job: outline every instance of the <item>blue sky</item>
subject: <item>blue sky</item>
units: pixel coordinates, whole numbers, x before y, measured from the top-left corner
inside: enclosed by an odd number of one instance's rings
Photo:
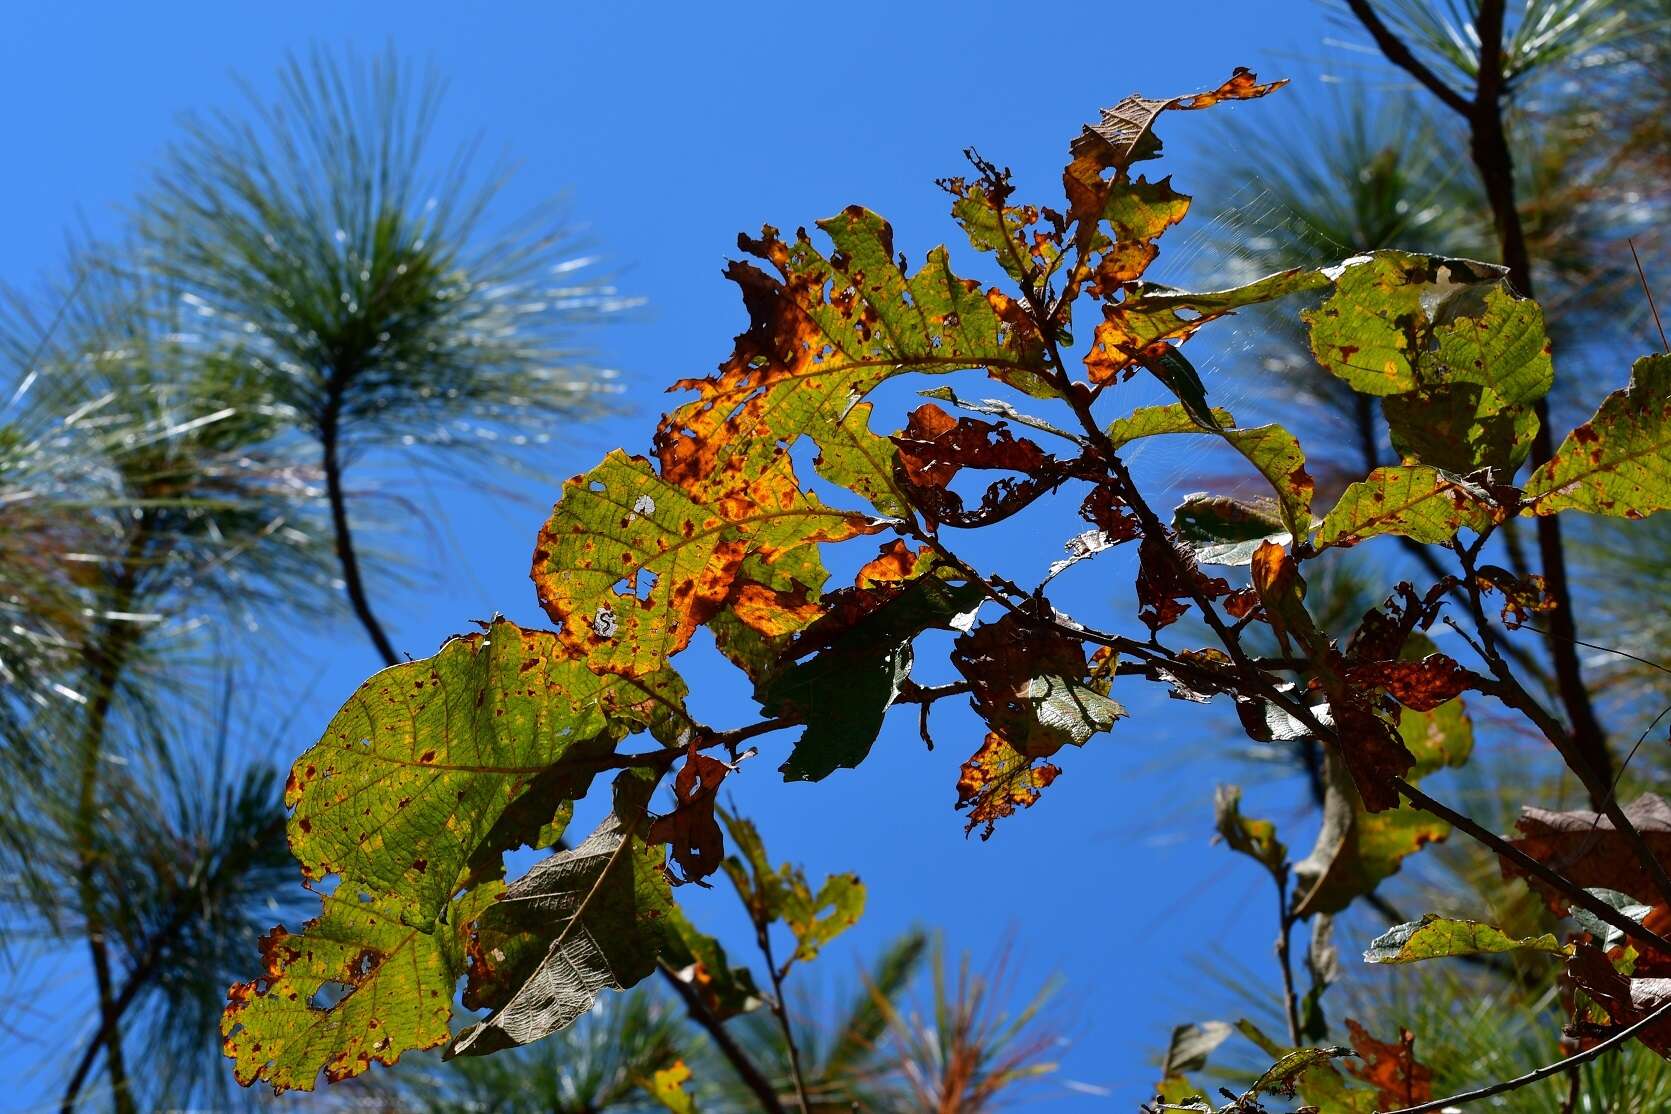
[[[585,339],[600,362],[621,369],[628,412],[594,425],[553,430],[553,443],[526,458],[533,477],[520,504],[441,489],[429,505],[439,544],[418,524],[379,541],[439,570],[413,587],[379,583],[376,601],[399,647],[419,657],[493,610],[530,623],[540,620],[526,572],[534,535],[562,481],[617,445],[645,452],[666,382],[711,371],[744,323],[740,302],[720,272],[740,230],[804,225],[856,201],[884,213],[910,257],[958,237],[933,178],[959,172],[965,145],[1015,168],[1026,198],[1054,205],[1066,142],[1097,108],[1135,90],[1164,96],[1213,85],[1241,64],[1268,76],[1308,72],[1328,30],[1320,7],[1297,0],[1260,4],[1189,0],[1163,5],[1018,5],[967,2],[952,4],[765,5],[327,3],[13,6],[0,39],[0,96],[8,107],[8,169],[0,178],[4,278],[22,283],[53,264],[72,224],[111,232],[188,111],[237,106],[233,71],[267,91],[286,51],[318,44],[374,51],[391,42],[407,57],[432,62],[451,84],[437,145],[445,148],[479,132],[522,164],[504,199],[511,212],[556,193],[646,309]],[[985,960],[1008,934],[1024,988],[1060,971],[1066,1045],[1053,1109],[1131,1108],[1153,1081],[1152,1057],[1172,1024],[1236,1009],[1203,969],[1244,970],[1272,986],[1272,898],[1256,869],[1209,845],[1213,782],[1249,773],[1230,762],[1220,716],[1158,697],[1131,681],[1116,691],[1134,716],[1062,763],[1065,771],[1038,808],[1003,825],[990,843],[965,839],[952,805],[957,764],[980,743],[972,715],[936,712],[937,751],[925,753],[910,712],[895,713],[868,764],[817,786],[782,785],[773,771],[788,740],[774,738],[734,782],[736,805],[757,819],[774,856],[800,860],[812,875],[856,869],[870,888],[868,915],[821,963],[827,983],[914,922],[944,928],[949,946]],[[359,631],[348,624],[290,635],[270,648],[273,690],[306,693],[283,759],[301,751],[344,696],[378,665]],[[1039,568],[1077,528],[1069,510],[1032,516],[1000,546],[971,550],[994,567]],[[1162,128],[1180,189],[1196,193],[1226,132],[1199,115],[1175,115]],[[1131,599],[1127,559],[1076,568],[1057,601],[1103,619]],[[755,719],[740,679],[724,675],[694,652],[690,674],[703,711],[719,727]],[[684,891],[694,915],[748,951],[725,893]],[[1187,449],[1164,448],[1145,462],[1159,482],[1189,485]],[[1290,114],[1321,90],[1302,80],[1281,105],[1233,106],[1210,115]],[[881,395],[876,427],[896,428],[912,397],[903,389]],[[919,645],[927,680],[944,667],[944,639]],[[1263,798],[1280,817],[1296,798],[1282,787]],[[1186,261],[1208,274],[1221,262],[1198,253]],[[955,242],[965,272],[985,274]]]

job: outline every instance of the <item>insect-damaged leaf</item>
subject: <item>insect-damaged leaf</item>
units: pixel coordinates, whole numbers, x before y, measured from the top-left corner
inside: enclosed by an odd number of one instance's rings
[[[799,490],[786,456],[750,457],[746,483],[706,506],[656,475],[648,461],[615,451],[590,472],[570,480],[538,540],[532,574],[544,610],[560,624],[562,642],[584,656],[593,670],[636,676],[651,673],[687,646],[696,628],[728,607],[747,625],[769,636],[800,628],[817,615],[816,594],[822,585],[776,575],[800,554],[815,559],[815,543],[842,540],[874,529],[863,516],[831,508]]]
[[[920,511],[930,529],[943,522],[964,528],[995,523],[1019,510],[1066,476],[1065,467],[1026,438],[1015,438],[1005,426],[970,418],[954,418],[932,403],[925,403],[910,414],[907,429],[891,438],[898,450],[898,478],[909,502]],[[979,511],[965,514],[962,497],[948,486],[963,468],[1006,470],[1023,474],[1025,480],[1001,479],[984,492]]]
[[[697,750],[698,737],[693,735],[685,761],[674,781],[677,804],[674,812],[657,819],[650,825],[647,835],[649,843],[670,845],[672,855],[687,882],[699,882],[717,870],[723,857],[723,837],[714,814],[720,784],[732,769],[723,762]]]
[[[1608,816],[1585,810],[1555,811],[1526,807],[1517,822],[1520,838],[1510,841],[1518,849],[1555,870],[1581,888],[1605,888],[1638,897],[1651,896],[1658,891],[1626,835],[1618,830]],[[1671,861],[1671,805],[1658,795],[1644,794],[1623,809],[1625,815],[1655,857],[1662,862]],[[1500,860],[1504,877],[1526,876],[1528,883],[1544,895],[1552,909],[1564,912],[1569,902],[1563,893],[1504,858]]]
[[[1375,964],[1402,964],[1430,959],[1524,951],[1540,952],[1556,955],[1570,955],[1570,948],[1563,946],[1552,933],[1520,938],[1510,937],[1496,926],[1472,920],[1451,918],[1429,913],[1417,921],[1397,925],[1372,940],[1364,954],[1365,962]]]
[[[725,861],[725,870],[756,924],[780,921],[788,927],[797,944],[788,962],[812,960],[827,943],[855,924],[864,911],[866,892],[856,875],[848,873],[830,875],[815,893],[810,887],[801,868],[793,864],[772,867],[757,829],[751,822],[728,814],[721,814],[739,858],[735,855]]]
[[[1082,745],[1098,732],[1110,730],[1126,710],[1108,696],[1110,675],[1091,676],[1082,644],[1045,623],[1012,611],[997,620],[977,627],[956,639],[950,660],[972,686],[972,705],[994,734],[1001,735],[1011,747],[1030,757],[1048,757],[1065,745]]]
[[[294,935],[278,927],[261,940],[264,973],[252,982],[232,985],[221,1023],[224,1053],[234,1060],[234,1075],[245,1087],[258,1081],[270,1084],[275,1092],[313,1089],[321,1072],[332,1083],[366,1072],[374,1061],[392,1065],[404,1052],[438,1046],[449,1038],[455,983],[465,964],[464,926],[494,899],[497,883],[472,890],[448,907],[448,916],[422,928],[405,922],[409,910],[401,899],[360,894],[349,884],[323,897],[323,913]]]
[[[1062,260],[1065,221],[1061,214],[1031,206],[1010,204],[1014,189],[1008,172],[983,161],[971,151],[967,153],[980,174],[974,183],[957,176],[936,183],[953,196],[952,216],[964,230],[973,248],[993,255],[1006,273],[1018,283],[1043,289]],[[1046,223],[1040,227],[1041,215]]]
[[[1419,660],[1372,661],[1348,666],[1343,671],[1344,678],[1351,684],[1382,689],[1407,708],[1417,712],[1431,712],[1455,698],[1466,690],[1479,687],[1482,678],[1461,666],[1453,659],[1441,653],[1433,653]]]
[[[1503,317],[1514,300],[1503,291],[1504,269],[1471,261],[1384,250],[1347,260],[1334,272],[1335,290],[1321,306],[1301,315],[1309,326],[1312,351],[1321,364],[1360,393],[1381,396],[1404,394],[1439,382],[1477,382],[1493,388],[1509,402],[1529,401],[1547,391],[1551,374],[1539,317],[1533,352],[1527,352],[1529,320]],[[1496,311],[1496,320],[1518,330],[1493,340],[1486,314]]]
[[[911,671],[913,639],[929,628],[963,629],[985,596],[980,584],[947,582],[931,558],[923,558],[897,579],[874,581],[880,562],[873,562],[860,571],[860,585],[825,596],[826,614],[797,638],[784,655],[790,659],[813,655],[778,671],[762,686],[759,696],[766,715],[791,717],[807,727],[780,770],[787,780],[820,780],[839,768],[854,768],[867,756],[882,727],[886,712],[898,697]]]
[[[1414,1036],[1408,1029],[1400,1029],[1398,1043],[1383,1042],[1373,1038],[1357,1021],[1346,1019],[1353,1047],[1362,1062],[1346,1064],[1347,1070],[1375,1088],[1378,1107],[1382,1109],[1403,1108],[1429,1101],[1432,1097],[1433,1070],[1416,1060],[1414,1053]]]
[[[1209,577],[1199,571],[1194,554],[1187,546],[1181,546],[1170,537],[1145,536],[1139,546],[1139,565],[1136,584],[1140,618],[1154,633],[1180,619],[1196,594],[1208,599],[1215,599],[1230,593],[1229,583],[1222,578]]]
[[[1609,394],[1591,420],[1575,428],[1554,454],[1527,479],[1524,495],[1530,513],[1547,514],[1572,509],[1624,518],[1639,518],[1671,507],[1671,357],[1647,356],[1634,363],[1629,388]]]
[[[491,1008],[491,1017],[462,1031],[449,1047],[446,1056],[479,1055],[534,1041],[569,1025],[588,1010],[603,989],[627,990],[652,972],[663,943],[662,922],[672,902],[662,852],[639,837],[635,830],[646,823],[642,810],[652,787],[650,777],[631,769],[616,778],[614,810],[582,844],[545,859],[512,885],[478,918],[471,937],[469,980],[464,1003],[471,1008]]]
[[[970,809],[965,834],[984,823],[982,839],[990,839],[997,821],[1013,814],[1017,808],[1029,808],[1062,771],[1053,764],[1026,756],[997,734],[989,732],[980,748],[961,766],[957,787],[957,809]]]
[[[598,677],[564,652],[555,635],[498,621],[485,633],[451,638],[434,657],[385,669],[363,684],[331,721],[320,741],[297,760],[287,785],[292,849],[311,879],[341,873],[349,885],[397,897],[410,906],[409,923],[429,923],[457,890],[457,879],[480,854],[523,842],[552,820],[560,804],[583,794],[595,768],[588,761],[608,752],[629,727],[683,717],[681,683],[665,670],[638,680]],[[502,831],[506,819],[526,821],[520,832]],[[540,799],[514,807],[531,790]]]
[[[1462,529],[1481,531],[1493,520],[1488,493],[1467,481],[1425,465],[1378,468],[1364,480],[1350,485],[1321,523],[1316,538],[1317,547],[1349,547],[1375,535],[1398,534],[1426,544],[1447,544]]]
[[[944,248],[935,248],[920,271],[909,277],[895,260],[891,227],[874,213],[854,206],[818,224],[836,247],[826,258],[803,232],[787,244],[769,227],[758,240],[740,238],[741,248],[771,265],[775,276],[747,263],[733,262],[726,274],[740,285],[750,317],[750,329],[737,338],[735,352],[713,377],[680,381],[675,388],[698,391],[698,397],[666,415],[657,431],[656,446],[667,481],[694,491],[733,486],[727,475],[738,470],[736,459],[767,445],[808,437],[823,449],[820,475],[869,497],[883,515],[900,514],[892,471],[894,454],[887,442],[850,417],[855,402],[884,380],[904,372],[940,372],[977,367],[1020,389],[1052,396],[1039,374],[1045,368],[1042,341],[1019,305],[1003,295],[952,275]]]

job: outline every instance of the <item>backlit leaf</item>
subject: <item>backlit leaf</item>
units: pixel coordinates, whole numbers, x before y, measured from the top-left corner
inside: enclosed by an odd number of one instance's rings
[[[652,672],[687,646],[696,628],[724,608],[755,604],[737,613],[743,621],[767,636],[798,628],[815,617],[819,583],[775,583],[769,574],[775,562],[816,543],[842,540],[872,529],[863,517],[829,507],[799,490],[786,457],[777,457],[738,494],[707,507],[656,475],[648,461],[615,451],[590,472],[570,480],[538,540],[532,574],[544,609],[561,625],[561,641],[585,657],[593,670],[634,676]],[[745,560],[753,555],[760,563],[751,578],[744,569]]]
[[[1255,549],[1264,541],[1286,544],[1291,541],[1285,523],[1277,514],[1275,505],[1193,492],[1174,509],[1172,527],[1178,538],[1189,545],[1199,563],[1235,566],[1249,564]]]
[[[1255,859],[1280,881],[1285,879],[1287,871],[1287,849],[1276,837],[1275,826],[1271,821],[1254,819],[1242,815],[1240,811],[1240,788],[1232,785],[1219,785],[1215,793],[1215,826],[1220,837],[1234,850]]]
[[[1637,857],[1628,836],[1616,829],[1610,817],[1586,810],[1552,811],[1526,806],[1516,824],[1520,836],[1511,843],[1532,858],[1558,869],[1568,880],[1583,888],[1605,888],[1641,898],[1658,893],[1654,882]],[[1671,803],[1656,795],[1644,794],[1622,810],[1653,854],[1663,862],[1671,860]],[[1543,894],[1552,908],[1563,912],[1569,903],[1564,893],[1525,871],[1507,859],[1500,860],[1505,877],[1526,876],[1528,883]]]
[[[956,808],[970,810],[965,834],[984,824],[982,839],[990,839],[997,821],[1013,814],[1017,808],[1030,808],[1061,771],[1057,766],[1024,755],[997,734],[989,733],[976,753],[962,765],[957,785],[958,797]]]
[[[1555,955],[1570,955],[1570,949],[1561,945],[1553,934],[1547,933],[1534,937],[1512,938],[1495,926],[1476,921],[1426,914],[1418,921],[1397,925],[1372,940],[1364,954],[1365,962],[1377,964],[1404,964],[1428,959],[1522,951],[1542,952]]]
[[[1573,430],[1552,457],[1527,479],[1524,494],[1529,513],[1548,514],[1569,509],[1626,518],[1639,518],[1671,507],[1671,356],[1648,356],[1635,362],[1629,388],[1608,395],[1593,418]]]
[[[756,922],[782,921],[789,929],[797,944],[789,962],[810,961],[831,941],[858,922],[865,906],[866,890],[854,874],[844,873],[829,876],[816,891],[811,889],[801,868],[790,863],[774,868],[770,863],[757,830],[751,822],[725,813],[724,820],[733,846],[743,858],[728,857],[724,868]]]
[[[655,1071],[650,1078],[642,1083],[648,1094],[658,1103],[674,1114],[697,1114],[694,1100],[685,1087],[692,1077],[691,1068],[682,1060],[677,1060],[667,1068]]]
[[[1426,465],[1378,468],[1364,480],[1350,485],[1320,524],[1316,540],[1317,547],[1348,547],[1376,535],[1396,534],[1429,544],[1443,544],[1454,538],[1460,529],[1482,530],[1493,520],[1485,492],[1461,479]]]
[[[1383,1042],[1371,1037],[1360,1024],[1348,1018],[1347,1023],[1353,1047],[1362,1062],[1346,1064],[1347,1071],[1375,1087],[1378,1105],[1384,1109],[1408,1107],[1429,1101],[1432,1097],[1433,1070],[1416,1060],[1414,1053],[1414,1036],[1408,1029],[1401,1029],[1398,1043]]]
[[[1083,745],[1096,733],[1109,730],[1127,712],[1108,696],[1107,678],[1092,679],[1082,644],[1052,627],[1010,611],[994,621],[979,626],[955,640],[951,662],[972,685],[972,704],[992,732],[1000,735],[1016,750],[1030,757],[1048,757],[1065,745]]]
[[[1169,404],[1162,406],[1139,407],[1130,414],[1111,423],[1106,432],[1116,451],[1135,440],[1154,435],[1204,432],[1202,425],[1192,418],[1181,404]],[[1234,426],[1234,420],[1228,411],[1215,408],[1212,412],[1214,422],[1221,427]]]

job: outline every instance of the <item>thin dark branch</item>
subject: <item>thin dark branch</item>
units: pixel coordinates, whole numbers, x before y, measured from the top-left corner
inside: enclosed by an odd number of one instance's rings
[[[1387,1112],[1384,1114],[1424,1114],[1474,1102],[1517,1089],[1580,1066],[1619,1046],[1654,1024],[1671,1016],[1671,1002],[1666,1002],[1638,1021],[1616,1032],[1594,1046],[1565,1059],[1539,1068],[1518,1077],[1471,1091]]]
[[[1644,294],[1649,306],[1653,320],[1661,338],[1662,347],[1667,354],[1671,354],[1671,342],[1668,338],[1643,267],[1634,245],[1634,239],[1626,238],[1630,249]]]
[[[766,1114],[784,1114],[784,1109],[775,1089],[722,1023],[710,1012],[698,993],[664,960],[659,960],[659,972],[685,1004],[688,1014],[707,1034],[743,1083],[755,1097]]]
[[[1472,107],[1467,99],[1448,85],[1418,58],[1410,49],[1381,19],[1367,0],[1347,0],[1348,7],[1363,25],[1388,61],[1404,70],[1449,108],[1467,117]]]
[[[1401,778],[1394,778],[1393,782],[1398,791],[1415,806],[1447,821],[1502,857],[1559,890],[1570,903],[1586,910],[1632,939],[1648,944],[1661,951],[1671,950],[1671,941],[1621,913],[1546,865],[1463,814],[1430,797]]]
[[[340,375],[333,375],[331,392],[320,431],[320,436],[329,507],[334,531],[335,548],[351,607],[386,665],[393,666],[400,660],[381,624],[372,609],[364,585],[350,527],[342,479],[343,463],[341,459],[339,422],[341,402]]]

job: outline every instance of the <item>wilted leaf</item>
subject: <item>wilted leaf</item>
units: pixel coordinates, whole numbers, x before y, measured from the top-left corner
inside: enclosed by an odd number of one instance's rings
[[[1580,943],[1567,965],[1567,977],[1596,1004],[1606,1011],[1614,1029],[1622,1028],[1640,1021],[1671,1000],[1671,978],[1633,978],[1618,972],[1604,953],[1593,945]],[[1666,1019],[1640,1032],[1636,1038],[1662,1057],[1671,1058],[1671,1019]],[[1588,1026],[1585,1035],[1594,1038],[1604,1038],[1611,1030],[1597,1026]]]
[[[1313,1070],[1327,1065],[1334,1059],[1353,1055],[1351,1050],[1339,1047],[1298,1048],[1283,1055],[1259,1076],[1245,1094],[1251,1096],[1269,1093],[1292,1096],[1301,1084],[1301,1078]]]
[[[647,841],[653,844],[668,844],[686,882],[699,882],[717,870],[724,855],[723,837],[715,816],[716,799],[720,784],[732,769],[723,762],[697,750],[698,737],[693,736],[684,763],[674,781],[677,805],[673,812],[654,821],[648,829]]]
[[[775,275],[748,263],[732,262],[726,274],[740,286],[751,324],[716,375],[675,384],[699,396],[665,416],[657,432],[656,445],[666,480],[694,492],[734,487],[739,458],[807,436],[822,449],[821,476],[868,496],[882,514],[898,515],[891,445],[849,417],[856,401],[894,374],[980,368],[1022,390],[1053,395],[1040,376],[1044,363],[1042,342],[1022,307],[1003,295],[952,275],[944,248],[933,249],[922,269],[908,276],[896,260],[891,227],[875,213],[853,206],[818,224],[836,249],[826,257],[804,233],[787,243],[768,227],[759,239],[739,238],[742,249],[769,264]]]
[[[1136,591],[1139,604],[1139,617],[1154,633],[1180,619],[1196,594],[1208,599],[1215,599],[1230,593],[1229,583],[1222,578],[1209,577],[1199,571],[1192,551],[1179,545],[1170,537],[1145,536],[1140,544]]]
[[[1433,653],[1419,660],[1399,660],[1364,662],[1347,666],[1342,673],[1350,684],[1383,689],[1406,708],[1421,713],[1430,712],[1453,700],[1466,690],[1478,687],[1483,679],[1442,653]]]
[[[1554,454],[1527,479],[1524,494],[1529,513],[1550,514],[1569,509],[1626,518],[1640,518],[1671,506],[1671,357],[1645,356],[1634,364],[1629,388],[1609,394],[1591,420],[1575,428]]]
[[[1569,955],[1570,948],[1562,946],[1553,934],[1547,933],[1534,937],[1512,938],[1495,926],[1476,921],[1450,918],[1429,913],[1418,921],[1397,925],[1373,940],[1364,953],[1364,962],[1376,964],[1404,964],[1428,959],[1522,951],[1542,952],[1554,955]]]
[[[957,785],[958,797],[956,808],[970,810],[965,834],[984,823],[983,840],[991,837],[997,821],[1013,814],[1017,808],[1030,808],[1061,771],[1055,765],[1023,755],[997,734],[989,733],[976,753],[961,766]]]
[[[1258,861],[1280,882],[1285,879],[1287,870],[1287,849],[1276,837],[1275,826],[1271,821],[1248,818],[1239,813],[1240,788],[1233,785],[1219,785],[1215,792],[1215,826],[1219,835],[1229,847]]]
[[[1510,842],[1518,849],[1561,874],[1581,888],[1605,888],[1636,896],[1656,894],[1656,886],[1635,854],[1631,841],[1607,816],[1584,810],[1558,812],[1526,807],[1516,824],[1521,837]],[[1658,795],[1644,794],[1625,808],[1623,812],[1656,858],[1671,863],[1671,805]],[[1504,877],[1525,876],[1529,884],[1544,894],[1552,909],[1563,912],[1569,902],[1563,893],[1504,858],[1500,860]]]
[[[1208,1057],[1235,1031],[1231,1025],[1222,1021],[1208,1021],[1203,1023],[1179,1025],[1173,1029],[1167,1052],[1163,1061],[1163,1075],[1169,1077],[1202,1070],[1206,1065]]]
[[[1212,91],[1160,100],[1144,98],[1136,94],[1127,97],[1111,108],[1102,108],[1098,124],[1085,126],[1071,145],[1072,154],[1101,168],[1124,168],[1137,159],[1151,157],[1158,151],[1158,142],[1147,146],[1154,119],[1168,109],[1195,110],[1210,107],[1223,101],[1259,98],[1283,87],[1288,81],[1281,80],[1260,84],[1256,75],[1244,67],[1236,67],[1231,77]]]
[[[570,480],[538,540],[532,573],[544,610],[561,625],[561,641],[585,657],[592,670],[635,676],[652,672],[688,645],[694,630],[724,608],[742,605],[739,617],[765,635],[798,629],[816,616],[819,583],[781,582],[770,573],[790,555],[819,543],[844,540],[875,528],[862,516],[830,508],[798,489],[787,457],[777,456],[752,478],[745,494],[706,507],[655,474],[648,461],[615,451],[590,472]],[[744,562],[749,557],[759,558],[749,571]]]
[[[1031,440],[1016,438],[1002,425],[971,418],[954,418],[930,402],[912,411],[906,430],[891,438],[898,450],[898,476],[911,504],[920,511],[930,529],[942,522],[964,527],[989,524],[1006,513],[1013,513],[1050,486],[1052,474],[1058,479],[1067,474]],[[1006,478],[998,481],[984,494],[980,512],[971,517],[965,514],[962,497],[948,486],[962,468],[1009,470],[1027,477],[1022,481]]]
[[[1486,492],[1468,482],[1425,465],[1378,468],[1365,479],[1348,487],[1320,525],[1316,540],[1317,547],[1349,547],[1376,535],[1399,534],[1427,544],[1447,544],[1461,529],[1482,530],[1493,520]]]
[[[662,922],[672,902],[662,852],[636,834],[652,782],[639,771],[627,771],[617,777],[614,810],[586,840],[535,865],[478,918],[471,940],[467,1007],[492,1009],[490,1017],[462,1031],[449,1047],[447,1056],[481,1055],[537,1040],[566,1027],[587,1011],[602,989],[627,990],[654,971],[663,942]]]
[[[1416,1060],[1413,1049],[1414,1036],[1408,1029],[1401,1029],[1398,1043],[1382,1042],[1370,1036],[1364,1028],[1349,1018],[1347,1024],[1353,1047],[1363,1062],[1345,1065],[1352,1074],[1375,1087],[1378,1105],[1385,1109],[1401,1108],[1429,1101],[1432,1097],[1432,1070]]]
[[[972,685],[973,706],[992,732],[1003,736],[1010,746],[1028,757],[1048,757],[1065,745],[1082,745],[1096,733],[1109,730],[1127,712],[1108,696],[1106,678],[1097,683],[1090,676],[1083,646],[1056,629],[1009,611],[998,620],[976,627],[955,641],[951,662]]]

